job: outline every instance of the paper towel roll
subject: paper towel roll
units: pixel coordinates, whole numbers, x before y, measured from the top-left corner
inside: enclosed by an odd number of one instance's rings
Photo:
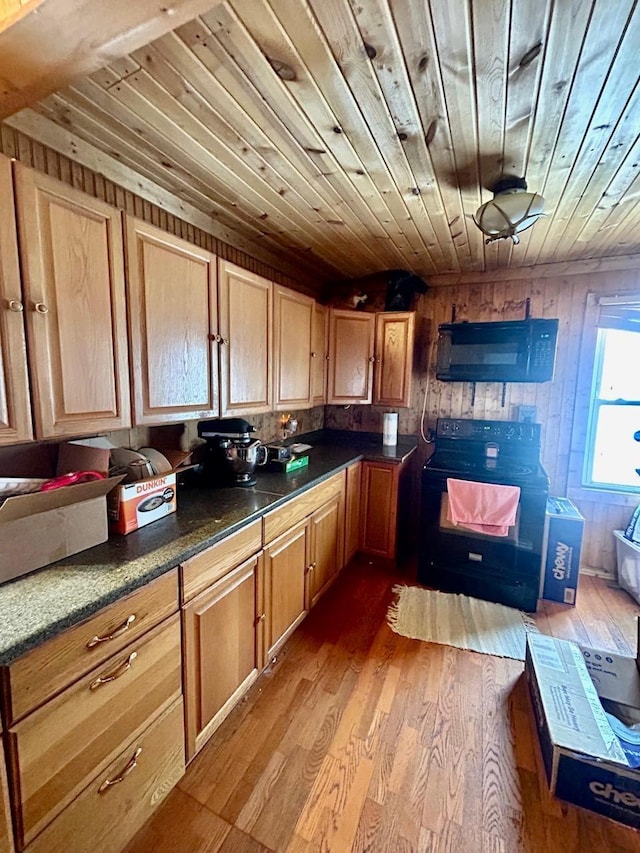
[[[397,444],[398,424],[398,412],[393,412],[391,413],[385,413],[383,417],[383,445],[392,446]]]

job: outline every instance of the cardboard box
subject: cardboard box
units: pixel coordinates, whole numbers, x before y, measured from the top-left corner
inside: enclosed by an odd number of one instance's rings
[[[549,497],[547,503],[542,553],[541,581],[539,598],[574,605],[576,601],[584,520],[577,508],[565,497]]]
[[[121,485],[113,491],[109,498],[109,517],[111,530],[118,533],[127,534],[176,511],[177,506],[176,493],[176,471],[170,473]]]
[[[7,498],[0,507],[0,583],[17,577],[105,541],[108,537],[106,494],[121,482],[122,477],[114,477],[47,491]]]
[[[637,658],[589,648],[543,635],[530,633],[527,637],[525,672],[532,700],[543,761],[550,790],[559,798],[636,828],[640,828],[640,769],[633,768],[609,721],[604,708],[618,716],[622,713],[630,723],[640,721],[640,677]]]

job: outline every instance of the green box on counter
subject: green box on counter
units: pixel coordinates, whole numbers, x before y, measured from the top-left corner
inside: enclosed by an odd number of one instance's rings
[[[287,460],[277,461],[273,460],[270,464],[272,469],[280,472],[287,473],[297,470],[306,466],[310,463],[308,454],[302,456],[294,457]]]

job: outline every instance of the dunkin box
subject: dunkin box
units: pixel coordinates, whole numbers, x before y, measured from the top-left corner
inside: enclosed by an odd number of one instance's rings
[[[556,797],[636,828],[640,828],[640,735],[630,727],[640,722],[640,676],[638,658],[586,647],[540,634],[528,633],[525,666],[525,674],[531,696],[543,763],[550,790]]]
[[[113,533],[127,534],[175,512],[177,507],[176,492],[176,472],[169,473],[136,481],[118,486],[109,496],[108,505],[110,528]]]
[[[543,542],[540,587],[539,598],[575,606],[576,601],[584,518],[569,499],[562,497],[549,497],[547,502]]]

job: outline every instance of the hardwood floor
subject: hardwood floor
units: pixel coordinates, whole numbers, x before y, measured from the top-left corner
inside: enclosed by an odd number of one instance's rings
[[[402,638],[387,628],[385,616],[394,583],[412,578],[359,557],[348,567],[191,765],[177,788],[127,849],[127,853],[219,853],[346,851],[437,851],[441,853],[579,853],[640,850],[640,833],[549,797],[540,761],[522,663]],[[545,603],[537,617],[543,632],[628,653],[635,649],[637,606],[629,596],[599,579],[582,577],[576,609]]]

